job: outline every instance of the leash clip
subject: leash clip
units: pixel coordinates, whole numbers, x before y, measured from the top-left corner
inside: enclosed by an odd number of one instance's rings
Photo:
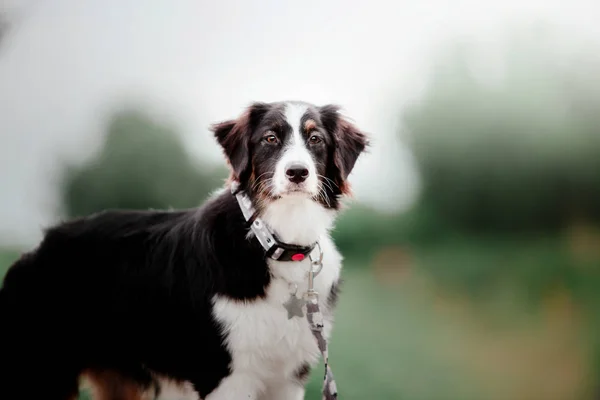
[[[305,292],[306,301],[311,302],[318,303],[318,293],[314,289],[314,279],[321,271],[323,267],[322,258],[323,260],[323,253],[319,242],[317,242],[317,246],[319,250],[319,258],[313,260],[312,253],[308,255],[311,262],[310,269],[308,273],[308,286],[306,294]],[[315,271],[314,267],[318,267]]]
[[[309,254],[309,258],[311,262],[311,269],[309,273],[309,289],[313,288],[312,287],[312,283],[310,280],[312,274],[312,278],[316,277],[321,271],[323,267],[323,252],[319,242],[317,240],[316,245],[317,246],[319,251],[319,256],[317,260],[313,259],[312,252]],[[315,271],[314,267],[318,267]]]

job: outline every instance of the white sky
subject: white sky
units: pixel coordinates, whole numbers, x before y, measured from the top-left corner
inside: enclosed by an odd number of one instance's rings
[[[59,159],[80,160],[96,149],[102,128],[102,119],[120,98],[151,103],[157,113],[171,114],[180,124],[190,149],[200,156],[221,163],[222,157],[207,129],[209,123],[236,116],[252,100],[300,99],[320,104],[328,102],[340,103],[359,126],[372,134],[375,145],[370,154],[360,160],[352,177],[357,199],[385,209],[404,208],[413,196],[415,179],[408,155],[394,136],[399,128],[398,112],[418,91],[426,77],[426,64],[434,44],[455,34],[476,36],[481,40],[489,40],[509,22],[551,21],[570,31],[600,38],[600,5],[598,1],[471,0],[355,1],[345,0],[286,2],[279,0],[230,0],[208,1],[186,0],[11,0],[18,24],[0,50],[0,243],[29,244],[39,238],[40,229],[52,221],[56,204],[54,173],[60,164]]]

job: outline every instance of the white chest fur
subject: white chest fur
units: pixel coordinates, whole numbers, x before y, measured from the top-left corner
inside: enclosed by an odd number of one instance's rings
[[[296,369],[304,363],[315,364],[318,360],[320,355],[315,339],[310,330],[306,317],[288,319],[283,303],[288,299],[296,283],[299,297],[307,290],[307,273],[310,266],[309,259],[292,264],[270,261],[270,266],[273,276],[264,299],[247,302],[241,302],[218,296],[214,297],[214,317],[222,323],[227,336],[226,343],[232,355],[232,376],[244,377],[239,385],[249,385],[243,390],[252,391],[258,396],[268,390],[270,386],[292,379]],[[326,338],[330,337],[333,319],[327,307],[327,297],[332,286],[339,278],[342,258],[329,237],[324,235],[320,241],[323,252],[323,268],[314,281],[314,288],[319,294],[319,302],[325,318],[324,334]],[[249,393],[243,393],[245,398],[257,398]],[[235,391],[236,395],[243,394]]]

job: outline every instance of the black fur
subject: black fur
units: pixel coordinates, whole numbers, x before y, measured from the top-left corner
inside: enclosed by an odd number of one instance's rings
[[[251,301],[263,297],[271,278],[259,241],[246,239],[248,229],[234,197],[226,190],[198,208],[174,211],[111,210],[59,224],[47,230],[43,240],[37,248],[23,256],[9,269],[0,292],[0,399],[68,399],[78,392],[78,377],[87,370],[114,371],[146,388],[155,384],[153,374],[163,375],[175,380],[191,382],[202,398],[211,392],[229,372],[231,356],[225,346],[221,328],[212,316],[211,300],[215,294],[222,294],[234,299]],[[280,129],[278,135],[284,135],[286,127],[280,122],[281,104],[254,104],[240,119],[214,125],[215,136],[224,149],[232,168],[232,176],[248,189],[257,170],[268,169],[275,149],[261,142],[264,128]],[[322,116],[320,109],[311,107],[309,117],[317,123],[317,130],[324,139],[322,147],[313,149],[316,158],[321,161],[323,174],[342,169],[349,169],[366,143],[364,136],[355,132],[340,137],[340,129],[329,114]],[[345,176],[338,172],[339,188],[329,188],[330,206],[336,207]],[[333,286],[329,299],[332,307],[337,297],[337,285]],[[305,379],[309,370],[300,367],[298,378]]]
[[[242,215],[232,195],[226,192],[199,209],[168,212],[146,211],[110,211],[72,221],[49,230],[38,249],[19,260],[8,272],[1,292],[3,332],[8,328],[11,345],[2,349],[0,380],[0,398],[14,398],[26,388],[33,398],[45,398],[47,387],[26,385],[25,381],[36,380],[45,376],[56,382],[65,382],[65,392],[76,390],[77,377],[83,368],[116,370],[147,385],[148,379],[139,377],[141,366],[177,379],[191,381],[202,397],[209,393],[228,372],[230,356],[224,347],[218,326],[211,316],[210,298],[218,292],[239,299],[252,299],[263,296],[270,279],[263,252],[257,241],[248,241]],[[38,371],[39,359],[47,362],[48,370]],[[24,342],[23,335],[35,338]]]

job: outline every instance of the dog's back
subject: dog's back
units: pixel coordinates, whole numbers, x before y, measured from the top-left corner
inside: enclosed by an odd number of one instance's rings
[[[107,301],[106,293],[111,291],[111,287],[106,285],[108,275],[95,272],[102,259],[118,259],[117,250],[128,242],[116,238],[119,234],[126,238],[125,228],[132,215],[122,213],[119,219],[111,218],[111,213],[104,213],[95,216],[59,225],[47,231],[41,244],[33,251],[25,254],[9,268],[0,291],[0,318],[2,329],[2,347],[0,359],[0,398],[12,399],[25,398],[47,398],[48,394],[62,399],[76,396],[82,358],[80,351],[89,352],[89,348],[83,349],[82,340],[98,339],[105,323],[99,315],[94,316],[100,325],[94,326],[91,316],[98,301]],[[112,268],[111,263],[105,263],[103,268]],[[103,289],[105,294],[98,297]],[[135,246],[131,246],[131,251],[135,251]]]
[[[0,354],[0,399],[47,398],[49,393],[62,399],[76,396],[79,376],[87,370],[91,376],[115,376],[114,371],[125,380],[130,379],[144,389],[154,383],[154,378],[142,365],[145,356],[158,370],[164,366],[166,353],[171,350],[176,354],[191,338],[186,337],[185,329],[192,311],[192,289],[181,248],[189,248],[179,242],[187,237],[180,231],[194,226],[194,210],[173,212],[145,211],[110,211],[60,224],[48,230],[37,249],[23,255],[9,268],[0,291],[0,323],[2,340]],[[201,317],[189,323],[197,325],[203,322]]]

